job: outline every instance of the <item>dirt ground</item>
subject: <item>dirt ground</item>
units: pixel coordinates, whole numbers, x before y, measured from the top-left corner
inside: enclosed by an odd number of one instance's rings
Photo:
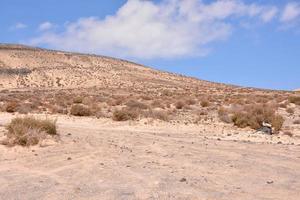
[[[109,119],[79,118],[64,116],[47,116],[57,119],[60,136],[58,141],[44,141],[41,145],[29,148],[0,146],[0,199],[8,200],[85,199],[160,199],[231,200],[275,199],[298,200],[300,193],[300,140],[299,136],[290,137],[286,136],[270,136],[241,131],[230,128],[207,124],[199,125],[173,125],[163,122],[144,123],[147,121],[133,122],[113,122]],[[0,113],[0,139],[3,138],[5,124],[9,122],[13,115],[5,113]]]

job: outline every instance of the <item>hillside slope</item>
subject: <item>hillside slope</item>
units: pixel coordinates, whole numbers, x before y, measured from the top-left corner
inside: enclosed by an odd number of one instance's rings
[[[215,84],[211,83],[160,71],[145,67],[141,65],[126,61],[109,57],[71,53],[34,48],[20,45],[0,45],[0,77],[1,79],[0,88],[65,88],[86,88],[96,86],[102,88],[124,88],[133,87],[137,89],[164,87],[169,88],[180,87],[200,87],[204,88],[211,87],[225,87],[220,84]]]

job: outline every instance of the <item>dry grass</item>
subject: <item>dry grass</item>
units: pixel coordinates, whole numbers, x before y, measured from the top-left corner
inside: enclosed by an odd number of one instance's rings
[[[185,103],[181,101],[177,101],[175,104],[176,109],[183,109],[183,108],[185,105]]]
[[[112,120],[113,119],[115,121],[124,121],[136,119],[139,115],[137,111],[138,110],[123,109],[121,110],[117,110],[113,112]]]
[[[73,103],[76,104],[81,104],[83,102],[83,98],[79,96],[77,98],[76,96],[73,100]]]
[[[17,102],[8,102],[5,106],[5,111],[9,113],[13,113],[17,111],[18,106],[19,106]]]
[[[78,116],[90,116],[91,114],[91,110],[86,106],[78,104],[76,104],[72,106],[70,112],[71,115]]]
[[[292,123],[294,124],[298,124],[296,125],[300,124],[300,120],[296,120]]]
[[[145,104],[141,102],[135,100],[131,100],[127,102],[126,105],[128,108],[133,109],[139,109],[143,110],[148,109],[148,106]]]
[[[218,112],[218,116],[221,121],[227,123],[232,123],[232,121],[231,117],[230,117],[228,112],[225,108],[221,107],[222,108],[219,108]]]
[[[56,121],[46,120],[42,120],[36,119],[32,117],[25,117],[23,118],[16,118],[12,120],[10,124],[6,127],[8,131],[5,135],[6,135],[7,139],[4,143],[10,146],[17,145],[25,146],[29,146],[38,144],[41,140],[45,139],[47,135],[57,135],[56,125]]]
[[[295,105],[300,105],[300,96],[290,96],[289,98],[289,102],[292,103],[297,104]]]
[[[158,119],[164,121],[168,121],[170,120],[170,116],[169,116],[168,112],[160,110],[150,110],[148,111],[144,113],[143,112],[143,116],[147,118]]]
[[[201,106],[204,107],[209,107],[210,105],[209,101],[207,100],[202,100],[200,103]]]
[[[158,100],[154,100],[151,104],[152,108],[160,108],[164,109],[165,107],[162,101]]]
[[[243,106],[241,110],[235,111],[232,116],[232,120],[235,125],[241,128],[250,127],[253,129],[257,129],[261,127],[263,122],[265,122],[270,123],[273,127],[275,132],[279,132],[282,127],[284,120],[284,118],[276,113],[276,109],[272,106],[265,104],[252,104],[254,105]]]
[[[290,114],[294,114],[295,112],[296,111],[292,108],[288,108],[287,107],[286,112]]]

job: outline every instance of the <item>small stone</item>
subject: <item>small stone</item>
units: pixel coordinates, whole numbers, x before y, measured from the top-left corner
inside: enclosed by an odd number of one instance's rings
[[[70,157],[68,157],[67,160],[72,160],[72,158]]]
[[[267,184],[273,184],[273,181],[267,181]]]
[[[186,182],[187,181],[186,178],[182,178],[181,180],[180,178],[180,182]]]

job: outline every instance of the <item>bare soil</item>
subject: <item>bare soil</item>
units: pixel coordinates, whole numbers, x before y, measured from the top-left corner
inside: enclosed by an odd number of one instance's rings
[[[295,200],[299,199],[300,187],[300,140],[299,136],[290,137],[286,136],[271,136],[259,134],[252,134],[252,131],[234,129],[221,125],[184,125],[180,124],[174,125],[164,122],[150,122],[146,120],[135,122],[114,122],[109,119],[83,118],[71,117],[63,115],[47,115],[48,118],[57,119],[60,136],[59,141],[51,140],[44,141],[40,145],[28,148],[20,147],[7,147],[0,144],[0,197],[5,200],[40,199],[107,199],[212,199],[224,200],[283,199]],[[0,112],[0,139],[5,131],[4,127],[15,115]],[[44,114],[35,116],[45,118]]]

